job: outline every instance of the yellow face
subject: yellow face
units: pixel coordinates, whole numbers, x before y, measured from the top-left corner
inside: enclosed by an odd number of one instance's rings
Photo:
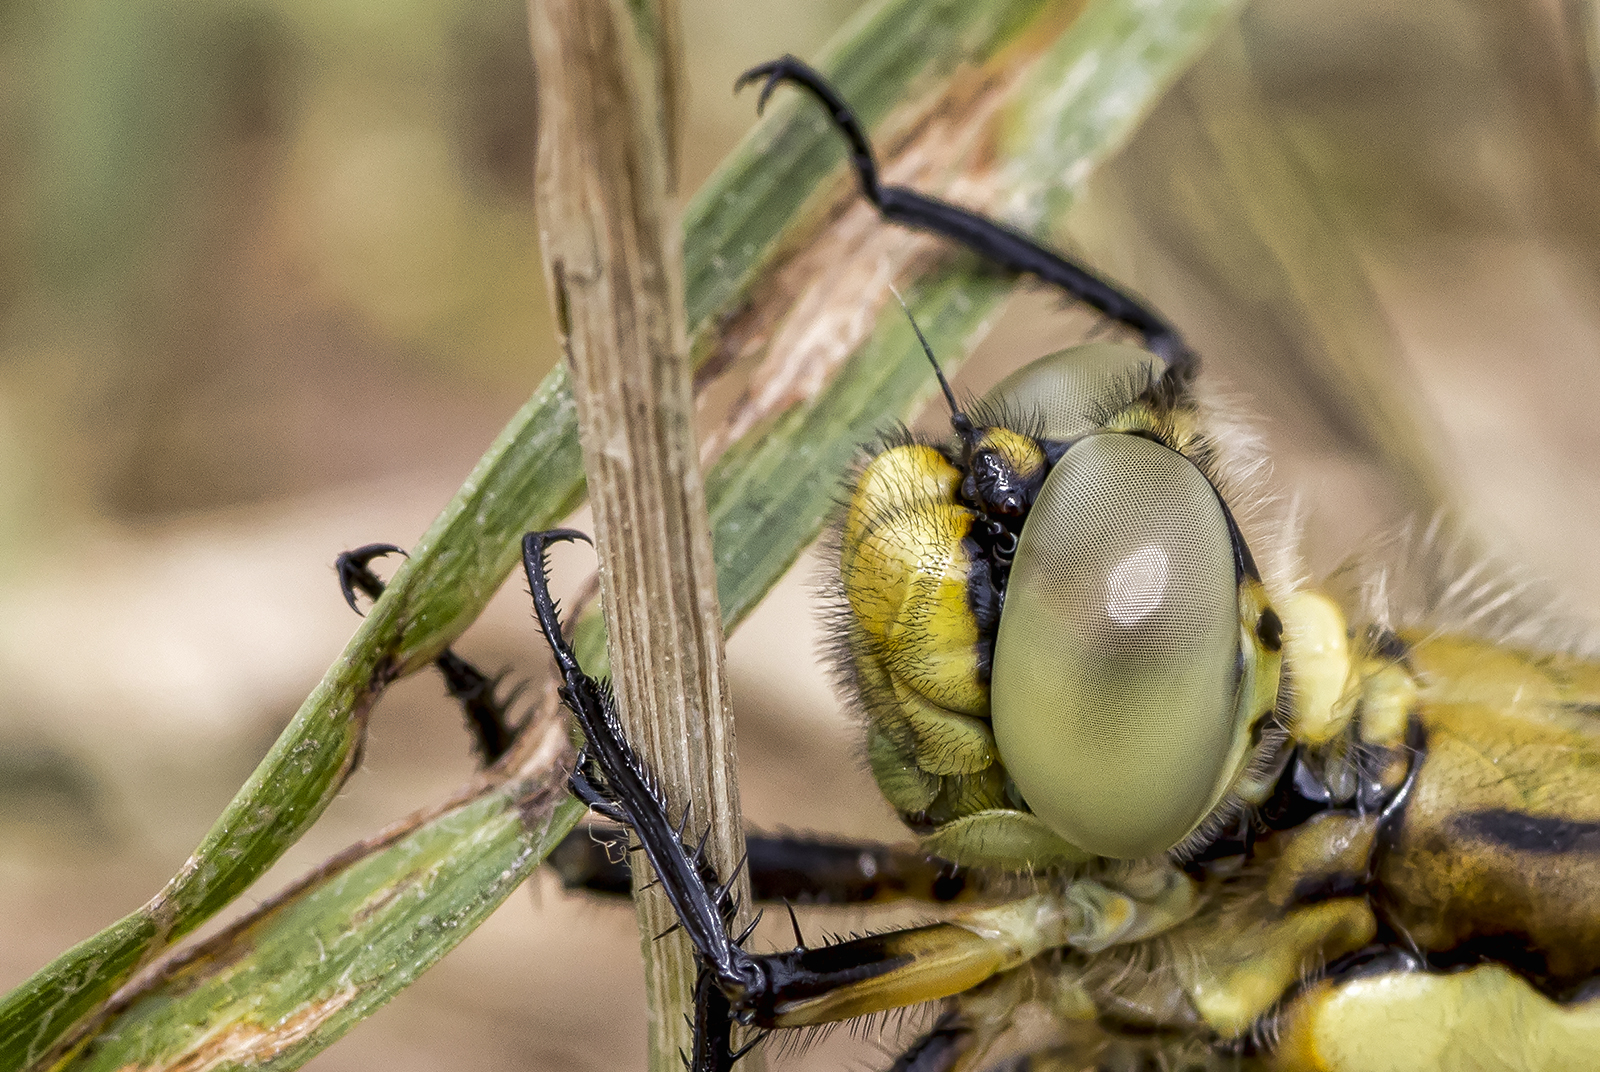
[[[973,865],[1035,870],[1098,857],[1137,859],[1176,850],[1211,818],[1231,812],[1253,760],[1277,746],[1268,729],[1277,711],[1281,627],[1224,500],[1203,467],[1212,452],[1182,385],[1164,378],[1160,359],[1131,346],[1098,343],[1046,356],[998,385],[976,408],[978,426],[952,449],[917,443],[891,446],[865,467],[852,493],[841,536],[841,586],[849,608],[842,645],[868,721],[868,756],[881,789],[932,852]]]

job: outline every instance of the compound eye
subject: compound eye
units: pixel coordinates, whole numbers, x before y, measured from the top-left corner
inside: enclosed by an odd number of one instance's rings
[[[991,696],[993,726],[1001,758],[1032,810],[1071,844],[1103,857],[1133,859],[1167,851],[1182,842],[1229,788],[1237,727],[1235,695],[1241,668],[1239,612],[1232,539],[1218,496],[1203,474],[1184,456],[1143,437],[1101,432],[1076,443],[1053,468],[1023,527],[996,641]]]
[[[1123,409],[1164,372],[1164,361],[1149,352],[1129,344],[1101,342],[1069,348],[1037,360],[1005,378],[985,395],[984,405],[1017,420],[1038,423],[1037,431],[1047,440],[1070,441],[1102,427],[1107,415]]]

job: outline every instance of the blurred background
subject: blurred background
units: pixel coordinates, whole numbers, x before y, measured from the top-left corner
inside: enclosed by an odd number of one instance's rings
[[[355,628],[329,567],[338,551],[376,539],[411,544],[555,358],[531,218],[534,89],[522,3],[128,0],[0,0],[0,991],[147,899],[182,862]],[[1481,545],[1546,582],[1550,611],[1593,622],[1600,613],[1600,458],[1593,408],[1600,386],[1600,169],[1585,8],[1555,0],[1259,0],[1165,100],[1121,157],[1097,175],[1071,222],[1072,239],[1091,261],[1157,300],[1205,355],[1209,378],[1250,414],[1275,465],[1271,489],[1302,504],[1311,572],[1321,576],[1438,501],[1450,502]],[[562,895],[542,876],[414,987],[312,1063],[314,1068],[596,1069],[643,1066],[644,1026],[632,914]],[[900,832],[854,757],[854,735],[813,660],[796,656],[795,635],[815,636],[806,561],[730,643],[747,812],[754,824],[894,839]],[[393,688],[374,714],[365,767],[308,837],[253,891],[257,900],[315,862],[458,785],[473,767],[458,717],[425,674]],[[692,191],[752,121],[753,101],[729,92],[738,71],[784,51],[813,56],[854,5],[683,0],[690,91],[683,189]],[[974,391],[1092,326],[1044,294],[1016,301],[962,375]],[[512,584],[459,647],[491,669],[542,666],[522,593]],[[1389,410],[1329,405],[1316,354],[1359,351]],[[883,1067],[896,1037],[836,1038],[784,1066]],[[1340,285],[1302,295],[1316,323],[1288,322],[1274,294],[1324,277]],[[858,912],[817,921],[831,931],[872,924]],[[1414,419],[1401,434],[1384,425],[1391,411]]]

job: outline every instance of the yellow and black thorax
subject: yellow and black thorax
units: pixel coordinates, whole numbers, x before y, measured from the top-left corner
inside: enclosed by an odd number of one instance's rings
[[[850,495],[840,537],[840,586],[845,606],[838,628],[842,670],[867,715],[867,756],[880,789],[932,852],[969,865],[1036,870],[1094,858],[1137,859],[1179,848],[1270,787],[1262,776],[1282,745],[1276,726],[1283,629],[1216,476],[1216,452],[1184,375],[1137,346],[1102,343],[1058,351],[1012,374],[957,420],[953,445],[894,439],[861,470]]]

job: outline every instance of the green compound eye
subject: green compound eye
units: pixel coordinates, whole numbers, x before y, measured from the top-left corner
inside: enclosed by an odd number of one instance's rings
[[[1032,810],[1059,835],[1081,849],[1109,858],[1133,859],[1171,850],[1183,840],[1226,793],[1237,752],[1236,693],[1241,671],[1239,611],[1235,563],[1228,525],[1213,487],[1190,461],[1163,445],[1138,436],[1099,432],[1070,448],[1048,477],[1023,527],[996,640],[991,696],[994,733],[1002,759]]]

